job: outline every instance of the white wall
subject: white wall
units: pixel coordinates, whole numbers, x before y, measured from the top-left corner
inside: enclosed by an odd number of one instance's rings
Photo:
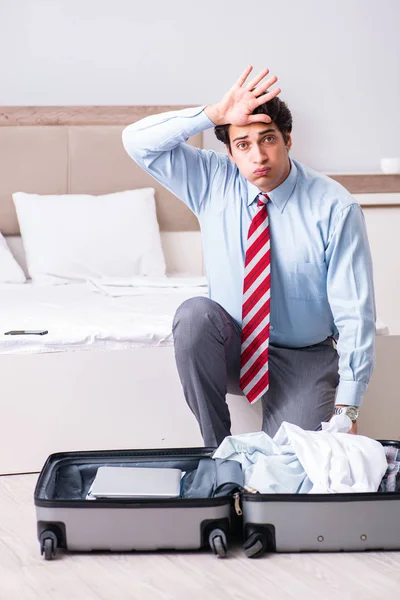
[[[390,333],[400,335],[400,265],[398,244],[400,227],[400,208],[395,207],[387,208],[371,208],[365,207],[364,212],[373,261],[375,294],[378,317],[389,327]],[[396,195],[400,198],[400,194]]]
[[[295,119],[293,156],[315,168],[329,172],[359,172],[378,171],[380,158],[400,155],[398,135],[400,128],[400,73],[398,65],[400,53],[400,0],[251,0],[204,0],[197,2],[181,0],[0,0],[0,105],[125,104],[204,104],[217,101],[249,62],[259,71],[265,66],[280,77],[281,97],[288,101]],[[211,129],[206,139],[209,147],[221,148]]]

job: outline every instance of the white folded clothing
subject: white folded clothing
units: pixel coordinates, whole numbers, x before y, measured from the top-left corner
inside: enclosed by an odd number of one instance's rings
[[[242,464],[246,486],[256,489],[261,493],[337,493],[376,492],[387,469],[387,461],[383,447],[379,442],[363,436],[347,434],[351,426],[351,420],[344,414],[335,416],[329,423],[322,423],[322,431],[306,431],[295,425],[285,422],[281,426],[273,439],[263,432],[258,432],[226,437],[212,457],[217,458],[236,460]]]

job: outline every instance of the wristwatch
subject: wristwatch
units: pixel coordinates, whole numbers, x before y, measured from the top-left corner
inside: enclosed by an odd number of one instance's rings
[[[355,406],[347,406],[343,407],[335,407],[334,412],[335,416],[343,413],[345,414],[354,422],[358,419],[359,413],[359,407]]]

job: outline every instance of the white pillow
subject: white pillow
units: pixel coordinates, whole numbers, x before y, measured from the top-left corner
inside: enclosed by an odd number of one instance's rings
[[[53,195],[42,195],[19,192],[13,194],[30,276],[35,283],[65,283],[71,280],[84,280],[120,277],[145,276],[165,276],[166,267],[156,215],[154,187],[95,196],[79,194]]]
[[[26,279],[24,272],[12,254],[5,239],[0,232],[0,283],[24,283]]]

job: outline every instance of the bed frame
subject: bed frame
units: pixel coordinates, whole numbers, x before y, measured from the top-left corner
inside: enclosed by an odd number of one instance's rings
[[[70,450],[192,446],[203,445],[197,424],[186,404],[176,370],[173,347],[157,347],[104,352],[72,352],[29,355],[0,355],[2,413],[2,434],[0,438],[0,474],[38,472],[50,453]],[[42,193],[104,193],[152,185],[156,190],[157,213],[168,270],[201,274],[203,270],[199,225],[192,212],[138,167],[126,154],[121,144],[121,132],[124,126],[146,115],[184,107],[152,106],[127,107],[0,107],[0,231],[7,236],[12,251],[26,271],[18,225],[11,197],[14,191]],[[377,336],[377,364],[364,404],[360,422],[361,432],[374,437],[400,439],[400,407],[396,385],[397,360],[400,355],[400,335]],[[243,397],[228,394],[234,433],[259,430],[261,423],[261,405],[250,406]],[[352,184],[362,184],[358,175],[352,183],[346,182],[348,189],[360,193],[372,191],[400,192],[399,180],[395,176],[368,187],[368,176],[364,177],[361,188],[351,189]],[[188,141],[201,148],[203,136],[199,135]]]

